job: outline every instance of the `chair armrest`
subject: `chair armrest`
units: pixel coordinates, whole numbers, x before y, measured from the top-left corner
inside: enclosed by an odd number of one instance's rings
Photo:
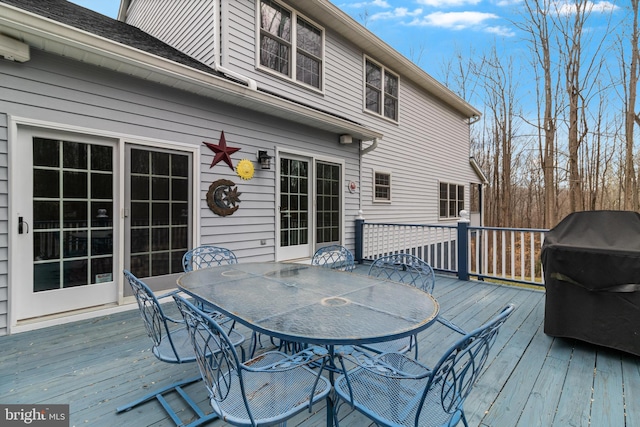
[[[468,333],[452,322],[440,315],[438,315],[436,319],[438,322],[462,335],[466,335]]]

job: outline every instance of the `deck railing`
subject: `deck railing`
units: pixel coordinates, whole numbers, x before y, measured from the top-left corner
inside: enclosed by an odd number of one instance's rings
[[[409,253],[427,261],[436,271],[454,273],[462,280],[467,280],[471,277],[482,280],[487,279],[543,286],[544,282],[541,265],[540,254],[545,235],[548,230],[542,229],[485,227],[470,226],[468,221],[464,219],[453,225],[396,224],[390,223],[370,223],[362,219],[356,219],[356,261],[361,262],[394,253]]]

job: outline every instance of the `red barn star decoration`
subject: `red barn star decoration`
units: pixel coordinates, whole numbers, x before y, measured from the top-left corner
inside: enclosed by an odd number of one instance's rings
[[[235,170],[233,166],[232,161],[230,155],[240,150],[240,148],[228,147],[226,144],[226,139],[223,130],[220,137],[219,144],[215,144],[204,142],[203,143],[211,149],[215,154],[214,158],[210,166],[210,169],[222,160],[233,170]]]

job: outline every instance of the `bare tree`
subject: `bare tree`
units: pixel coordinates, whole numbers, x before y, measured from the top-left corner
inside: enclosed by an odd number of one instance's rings
[[[484,58],[480,76],[484,84],[485,102],[488,109],[487,125],[491,130],[491,135],[494,147],[493,152],[494,189],[498,216],[493,224],[504,226],[513,223],[513,216],[515,208],[512,192],[513,183],[514,147],[514,139],[517,132],[516,116],[520,113],[516,97],[518,86],[513,77],[513,60],[509,56],[503,61],[494,48],[489,55]]]
[[[538,105],[543,104],[541,122],[537,129],[541,129],[540,148],[540,163],[543,170],[544,194],[544,226],[550,228],[556,224],[556,205],[557,201],[556,188],[556,176],[555,171],[557,118],[554,104],[555,98],[553,78],[554,74],[551,57],[551,43],[550,0],[524,0],[524,21],[516,24],[528,35],[531,46],[535,68],[541,72],[542,84],[541,98],[538,99]]]
[[[639,208],[638,193],[638,188],[637,184],[640,176],[636,180],[634,168],[634,128],[636,124],[640,126],[640,114],[636,113],[635,109],[637,93],[640,53],[638,45],[639,39],[639,25],[638,20],[639,0],[631,0],[633,19],[630,38],[631,42],[631,60],[628,73],[628,78],[624,79],[626,92],[625,103],[625,138],[624,181],[624,209],[630,210]],[[626,68],[624,62],[624,55],[622,55],[622,69],[625,76]]]

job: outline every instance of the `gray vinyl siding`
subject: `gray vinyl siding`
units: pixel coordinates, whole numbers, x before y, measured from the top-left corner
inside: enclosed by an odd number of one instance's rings
[[[399,76],[399,118],[397,123],[363,111],[364,57],[372,53],[362,51],[327,27],[324,28],[325,43],[324,70],[324,94],[311,90],[293,82],[256,68],[255,0],[229,2],[228,9],[223,14],[231,24],[226,27],[228,38],[223,57],[229,68],[255,79],[260,87],[357,121],[384,134],[377,149],[362,157],[360,187],[362,194],[362,208],[367,220],[397,222],[438,222],[438,182],[443,181],[466,185],[465,197],[468,206],[469,182],[478,180],[469,163],[469,127],[467,119],[427,93],[394,69],[392,64],[380,64]],[[392,204],[372,203],[372,173],[374,169],[392,172]],[[307,17],[321,26],[321,17]]]
[[[426,92],[393,68],[393,64],[379,63],[399,77],[399,118],[397,123],[369,113],[363,110],[364,61],[365,55],[378,62],[372,52],[364,52],[329,28],[330,23],[322,23],[322,17],[304,16],[324,29],[325,50],[324,57],[323,92],[316,91],[256,67],[256,0],[221,2],[221,61],[227,68],[254,79],[260,88],[348,118],[385,134],[377,149],[362,158],[359,185],[362,206],[366,219],[375,221],[432,223],[438,221],[439,182],[450,182],[465,186],[466,207],[469,202],[469,183],[478,180],[469,163],[469,126],[466,118]],[[392,173],[392,202],[385,204],[372,202],[372,170],[384,170]],[[212,66],[214,59],[196,54],[196,58]],[[190,31],[187,37],[196,35],[196,31]],[[196,43],[192,40],[187,45]]]
[[[160,6],[158,0],[132,0],[127,13],[127,23],[139,28],[181,51],[204,63],[212,65],[215,61],[214,52],[214,31],[217,21],[214,16],[213,0],[179,0],[163,1]]]
[[[253,112],[173,89],[142,81],[78,62],[67,60],[32,49],[32,60],[23,65],[5,62],[0,63],[0,85],[2,89],[0,101],[0,112],[72,126],[116,132],[120,134],[193,145],[201,147],[200,176],[196,178],[200,191],[199,202],[201,243],[225,246],[235,251],[239,258],[248,261],[271,261],[275,259],[275,226],[276,217],[275,186],[276,166],[272,165],[271,170],[256,169],[254,179],[243,182],[223,161],[210,169],[214,153],[203,145],[203,141],[218,143],[221,131],[225,133],[227,145],[242,148],[231,156],[235,164],[244,157],[256,163],[257,149],[266,149],[273,155],[275,148],[344,159],[346,180],[358,181],[359,165],[358,144],[338,145],[338,135]],[[222,177],[236,182],[241,193],[239,210],[229,217],[217,217],[206,205],[206,193],[211,183]],[[359,194],[345,191],[346,245],[354,248],[353,220],[359,207]],[[0,224],[6,235],[6,204],[4,209]],[[0,258],[0,265],[6,265],[5,258]],[[260,240],[267,240],[267,245],[260,245]],[[6,191],[6,178],[1,189]]]
[[[8,140],[7,115],[0,110],[0,336],[7,334],[8,324]]]

